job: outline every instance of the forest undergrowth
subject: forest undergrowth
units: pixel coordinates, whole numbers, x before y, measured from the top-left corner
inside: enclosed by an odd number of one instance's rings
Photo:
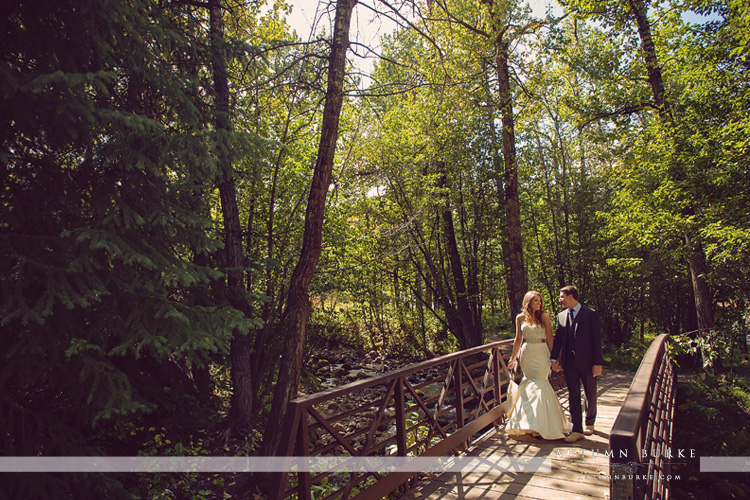
[[[747,498],[747,493],[750,489],[750,475],[746,473],[709,473],[700,471],[700,457],[746,457],[750,446],[750,436],[746,431],[750,413],[750,358],[746,353],[741,361],[720,374],[707,374],[702,372],[686,371],[678,372],[677,399],[674,420],[673,449],[695,450],[695,458],[687,460],[683,466],[673,466],[673,475],[680,475],[680,480],[673,482],[673,496],[677,499],[687,499],[718,500]]]

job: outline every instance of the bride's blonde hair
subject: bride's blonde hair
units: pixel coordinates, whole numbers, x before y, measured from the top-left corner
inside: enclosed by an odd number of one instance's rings
[[[540,293],[535,291],[528,291],[525,295],[522,302],[522,313],[526,322],[530,324],[542,324],[542,316],[544,309],[542,297]],[[540,309],[536,313],[532,313],[531,308],[531,302],[537,295],[541,302]]]

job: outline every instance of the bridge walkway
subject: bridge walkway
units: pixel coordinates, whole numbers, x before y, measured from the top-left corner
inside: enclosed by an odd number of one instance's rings
[[[511,457],[527,456],[551,458],[551,472],[515,473],[499,470],[484,472],[446,473],[422,476],[416,486],[403,496],[401,500],[513,499],[570,500],[608,499],[610,494],[609,467],[609,435],[633,380],[633,373],[606,369],[598,381],[598,397],[596,430],[595,434],[573,444],[566,443],[562,440],[548,441],[530,437],[512,438],[503,432],[490,431],[470,449],[468,455],[476,456]],[[562,404],[567,411],[567,390],[563,388],[557,392]]]

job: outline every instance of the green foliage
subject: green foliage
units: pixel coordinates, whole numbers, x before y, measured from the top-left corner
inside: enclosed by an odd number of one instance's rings
[[[333,182],[327,206],[323,254],[311,287],[313,311],[306,350],[322,345],[347,345],[420,359],[457,349],[462,328],[448,229],[452,227],[471,314],[487,335],[513,335],[507,301],[504,188],[494,28],[506,22],[513,43],[511,70],[527,287],[541,291],[547,311],[555,312],[558,287],[573,282],[603,319],[608,367],[635,368],[653,334],[697,329],[684,235],[703,245],[718,334],[676,342],[674,355],[706,352],[706,361],[740,362],[748,329],[750,249],[750,142],[747,7],[737,0],[650,3],[649,10],[672,117],[669,127],[657,117],[629,1],[563,1],[573,14],[564,20],[535,20],[515,2],[450,1],[432,3],[430,17],[387,36],[368,91],[345,101]],[[299,253],[310,172],[316,157],[327,45],[323,41],[299,45],[284,21],[288,6],[255,2],[227,11],[226,26],[234,134],[215,131],[207,12],[187,2],[46,1],[13,3],[0,21],[0,160],[4,173],[0,181],[0,339],[5,347],[0,365],[0,420],[5,426],[2,453],[24,455],[83,455],[125,450],[162,454],[202,452],[207,445],[186,440],[198,426],[212,426],[227,413],[213,398],[230,399],[232,390],[226,358],[233,330],[252,337],[254,390],[261,409],[272,388],[289,276]],[[244,234],[246,296],[226,297],[220,202],[215,186],[226,174],[235,179]],[[129,488],[110,478],[44,476],[12,485],[9,493],[21,498],[127,497]],[[707,421],[721,421],[725,406],[747,413],[747,388],[736,378],[728,391],[685,407]],[[137,494],[146,497],[208,496],[202,478],[146,477]],[[233,159],[232,172],[219,171],[217,148]],[[693,25],[682,18],[689,10],[712,17]],[[127,427],[150,427],[126,439],[112,439]],[[234,308],[238,299],[249,304],[250,317]],[[254,452],[261,438],[256,433],[243,451]],[[359,82],[352,76],[347,83],[350,97]]]
[[[747,223],[737,215],[748,202],[746,136],[747,113],[746,70],[733,47],[743,18],[735,5],[728,11],[718,2],[670,3],[651,6],[655,35],[676,129],[668,131],[654,113],[638,35],[628,2],[568,2],[576,18],[550,23],[533,36],[527,36],[512,61],[522,86],[514,87],[524,240],[529,288],[542,290],[547,310],[554,310],[559,285],[577,283],[584,299],[601,313],[608,344],[628,348],[638,330],[678,333],[696,328],[685,235],[702,244],[710,263],[707,276],[716,302],[733,304],[717,312],[717,323],[723,328],[737,321],[737,315],[747,308]],[[323,258],[319,287],[326,303],[337,303],[342,323],[349,321],[362,325],[371,342],[385,332],[418,329],[417,342],[429,331],[451,327],[448,308],[437,299],[452,286],[440,216],[444,206],[451,208],[465,275],[478,281],[483,328],[494,332],[504,316],[504,278],[502,180],[498,167],[497,106],[493,80],[491,26],[486,6],[456,1],[434,7],[432,20],[419,25],[431,35],[429,40],[406,28],[385,39],[386,60],[376,65],[372,86],[378,93],[350,112],[353,131],[345,130],[341,138],[357,161],[343,166],[342,183],[332,201],[327,236],[330,246]],[[690,10],[713,16],[710,22],[690,25],[680,15]],[[494,2],[497,20],[519,15],[502,2]],[[441,175],[451,182],[441,186]]]
[[[605,351],[604,356],[605,367],[616,370],[636,371],[640,366],[644,356],[657,334],[651,333],[644,336],[643,342],[638,336],[631,339],[628,345],[624,347],[613,347]]]
[[[433,437],[429,442],[427,439],[430,432],[430,427],[426,425],[416,425],[423,417],[423,412],[417,408],[415,403],[409,403],[408,406],[409,411],[405,414],[405,425],[406,429],[414,428],[406,434],[406,445],[407,449],[411,448],[418,444],[410,453],[412,456],[418,456],[423,453],[430,447],[440,442],[440,437]]]
[[[158,1],[15,2],[1,19],[0,80],[4,91],[0,99],[0,151],[3,166],[0,253],[3,280],[0,304],[1,341],[5,347],[0,365],[0,418],[7,426],[2,453],[12,455],[88,455],[106,452],[107,430],[150,413],[164,421],[197,424],[211,415],[199,404],[211,399],[211,387],[197,388],[192,378],[226,354],[232,329],[246,333],[259,324],[231,306],[222,291],[222,242],[210,217],[211,191],[219,176],[214,149],[222,139],[210,129],[211,103],[204,90],[208,85],[206,38],[201,16],[191,8],[174,6],[166,10]],[[48,488],[47,494],[22,494],[28,477],[8,487],[11,495],[28,498],[115,496],[98,490],[117,487],[100,478],[84,488],[77,477],[60,481],[48,474],[33,479]],[[249,154],[257,142],[251,134],[240,133],[228,139],[237,155]]]
[[[675,411],[673,445],[675,449],[694,449],[696,457],[705,456],[741,456],[750,444],[747,434],[736,430],[743,428],[750,414],[750,387],[747,378],[746,366],[736,365],[740,370],[716,376],[701,374],[678,374],[677,407]],[[673,492],[683,498],[743,498],[749,485],[743,474],[722,474],[701,472],[698,459],[693,459],[682,465],[673,467],[673,474],[681,475],[681,480],[673,485]]]
[[[701,357],[704,369],[708,369],[713,366],[718,359],[726,359],[730,353],[729,345],[724,338],[712,331],[703,334],[690,337],[686,336],[680,336],[674,337],[670,349],[674,357],[685,355],[696,357]]]
[[[202,500],[216,497],[204,484],[206,480],[205,474],[191,473],[160,473],[138,474],[138,485],[130,490],[134,498],[144,498],[152,500],[168,500],[179,499]],[[210,450],[206,448],[202,437],[191,438],[188,443],[174,442],[169,438],[166,428],[151,427],[147,429],[140,427],[131,430],[131,435],[148,435],[149,439],[142,444],[143,448],[137,452],[139,456],[203,456],[211,454]],[[214,486],[222,486],[225,480],[216,473],[211,481]]]
[[[311,495],[314,500],[317,500],[321,498],[324,498],[334,491],[334,489],[327,476],[318,483],[313,484],[311,487]],[[311,474],[311,480],[315,481],[314,480],[314,474]]]

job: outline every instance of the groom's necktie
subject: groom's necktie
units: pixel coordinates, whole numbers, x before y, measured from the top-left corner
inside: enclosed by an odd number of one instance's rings
[[[575,351],[574,346],[575,334],[574,319],[575,315],[574,311],[571,307],[568,311],[568,319],[569,333],[568,350],[567,348],[569,354],[575,355]]]

